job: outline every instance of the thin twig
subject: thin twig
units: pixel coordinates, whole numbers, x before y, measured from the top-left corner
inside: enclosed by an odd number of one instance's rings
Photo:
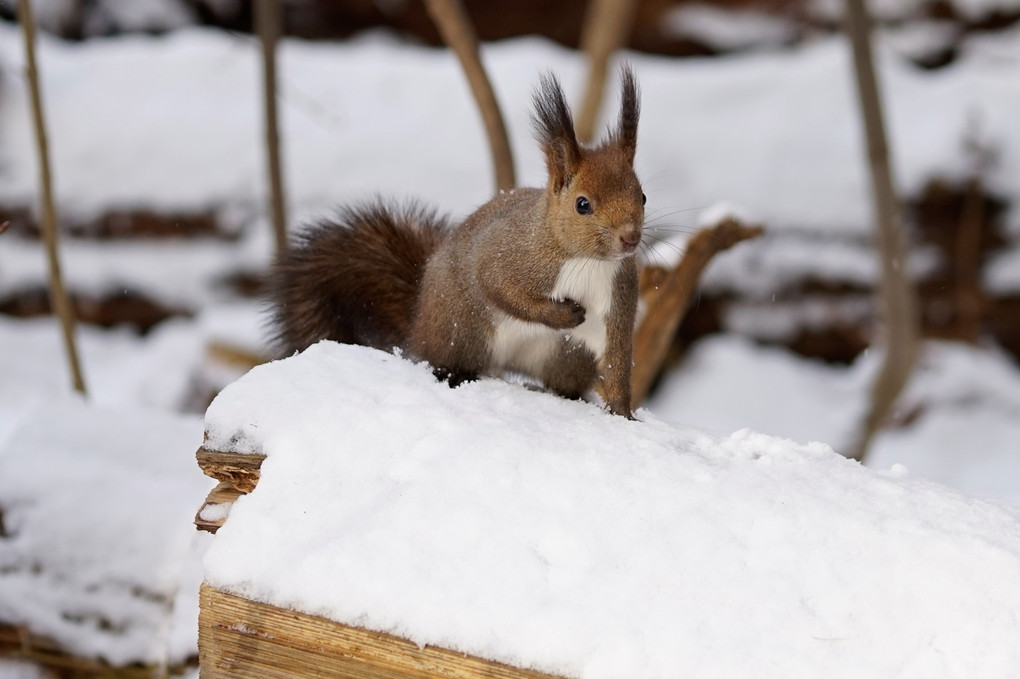
[[[873,63],[869,18],[864,0],[847,0],[846,30],[852,45],[858,95],[866,136],[876,223],[876,234],[882,272],[878,292],[885,331],[885,354],[883,363],[872,388],[870,408],[864,419],[858,440],[851,452],[851,457],[862,462],[872,439],[887,418],[896,400],[912,371],[918,350],[919,324],[916,295],[906,272],[906,249],[903,236],[901,209],[894,187],[883,118],[882,105]]]
[[[956,321],[957,335],[966,341],[973,343],[978,340],[981,329],[981,322],[986,302],[980,283],[980,269],[983,238],[983,228],[986,218],[985,203],[986,177],[989,170],[996,160],[994,150],[987,144],[982,142],[980,118],[975,115],[970,120],[964,141],[965,151],[970,157],[972,166],[970,179],[966,185],[962,201],[960,219],[954,244]]]
[[[576,128],[578,138],[583,144],[593,140],[595,126],[604,96],[605,84],[608,73],[609,60],[614,52],[623,47],[630,33],[637,4],[636,0],[593,0],[589,4],[581,39],[581,47],[587,57],[589,70],[585,91],[577,117]]]
[[[759,236],[764,230],[759,226],[748,226],[730,217],[715,225],[701,229],[688,241],[683,257],[673,269],[647,266],[641,270],[641,288],[645,312],[635,332],[632,379],[632,402],[637,406],[644,400],[661,368],[695,291],[702,272],[715,255],[745,240]]]
[[[511,189],[516,185],[514,163],[504,121],[490,81],[480,58],[478,39],[461,0],[425,0],[426,7],[444,41],[458,56],[483,119],[490,147],[497,191]]]
[[[42,221],[42,229],[45,241],[49,268],[49,292],[51,303],[61,322],[63,337],[74,389],[83,395],[86,391],[75,340],[75,323],[74,312],[63,282],[58,252],[57,215],[52,189],[52,180],[49,159],[49,151],[35,55],[35,24],[30,0],[19,0],[19,16],[24,38],[28,84],[39,160]]]
[[[285,199],[282,174],[277,105],[276,47],[282,31],[282,11],[280,0],[257,0],[255,4],[255,16],[256,30],[260,39],[263,68],[263,105],[268,168],[270,209],[276,244],[277,252],[283,252],[287,246]]]

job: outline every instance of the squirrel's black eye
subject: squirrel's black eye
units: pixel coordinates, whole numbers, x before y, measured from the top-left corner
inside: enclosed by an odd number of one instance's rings
[[[585,196],[580,196],[576,199],[575,206],[576,210],[578,214],[584,215],[591,214],[592,210],[592,207],[589,200]]]
[[[646,203],[647,199],[645,194],[643,192],[642,195],[642,205],[644,206]]]

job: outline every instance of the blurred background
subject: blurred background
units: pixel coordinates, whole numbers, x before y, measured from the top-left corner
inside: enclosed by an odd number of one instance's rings
[[[61,262],[75,317],[87,398],[73,396],[58,325],[53,316],[39,200],[39,174],[17,2],[0,0],[0,224],[10,223],[0,238],[0,653],[14,654],[32,636],[36,656],[85,659],[66,667],[0,663],[0,676],[95,676],[114,667],[186,669],[194,656],[187,613],[176,638],[162,621],[174,610],[192,610],[179,574],[197,568],[189,523],[207,488],[191,456],[201,439],[201,414],[219,389],[270,355],[260,301],[265,273],[274,253],[264,135],[261,58],[252,2],[232,0],[35,0],[38,66],[51,154]],[[749,428],[801,441],[820,440],[847,455],[857,439],[879,367],[886,329],[877,298],[881,277],[866,148],[841,0],[642,0],[628,4],[619,58],[633,63],[643,94],[636,168],[649,198],[643,258],[652,266],[673,266],[710,211],[763,225],[765,233],[714,256],[675,336],[643,416],[724,433]],[[920,358],[863,460],[876,470],[915,474],[1014,509],[1020,504],[1020,27],[1020,0],[872,0],[874,52],[907,251],[900,265],[918,296]],[[457,218],[492,196],[494,178],[484,126],[457,59],[445,46],[425,3],[408,0],[283,0],[276,53],[280,149],[289,230],[373,195],[422,200]],[[581,48],[595,3],[568,0],[464,1],[505,123],[520,185],[544,185],[544,164],[529,131],[530,93],[542,72],[558,73],[576,109],[581,102],[590,63]],[[125,473],[115,488],[176,478],[176,518],[139,513],[129,520],[157,522],[147,532],[163,535],[151,564],[174,564],[175,576],[144,574],[141,565],[117,581],[145,580],[152,611],[128,614],[94,592],[114,576],[70,565],[101,549],[89,535],[130,531],[109,503],[142,501],[107,490],[108,503],[95,500],[77,460],[94,454]],[[51,538],[23,541],[63,520],[47,489],[68,487],[95,513]],[[173,469],[131,462],[130,441],[153,438],[146,455],[178,458]],[[616,70],[610,68],[599,121],[616,114]],[[38,598],[58,580],[67,588],[48,605]],[[160,632],[128,639],[138,620]],[[130,482],[139,466],[151,477]]]

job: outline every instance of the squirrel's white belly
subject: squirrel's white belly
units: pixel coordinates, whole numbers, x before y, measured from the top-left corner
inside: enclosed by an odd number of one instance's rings
[[[585,321],[577,327],[558,331],[543,324],[528,322],[499,313],[493,338],[492,359],[496,365],[532,373],[538,373],[566,335],[581,342],[600,360],[606,349],[606,320],[611,308],[615,276],[621,264],[620,260],[602,260],[587,258],[573,258],[564,262],[551,295],[553,299],[574,299],[586,309]]]

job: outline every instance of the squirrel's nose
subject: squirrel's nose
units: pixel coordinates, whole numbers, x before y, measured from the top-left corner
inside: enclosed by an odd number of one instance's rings
[[[642,236],[640,229],[632,229],[632,230],[622,233],[619,237],[621,245],[625,250],[634,250],[640,242]]]

